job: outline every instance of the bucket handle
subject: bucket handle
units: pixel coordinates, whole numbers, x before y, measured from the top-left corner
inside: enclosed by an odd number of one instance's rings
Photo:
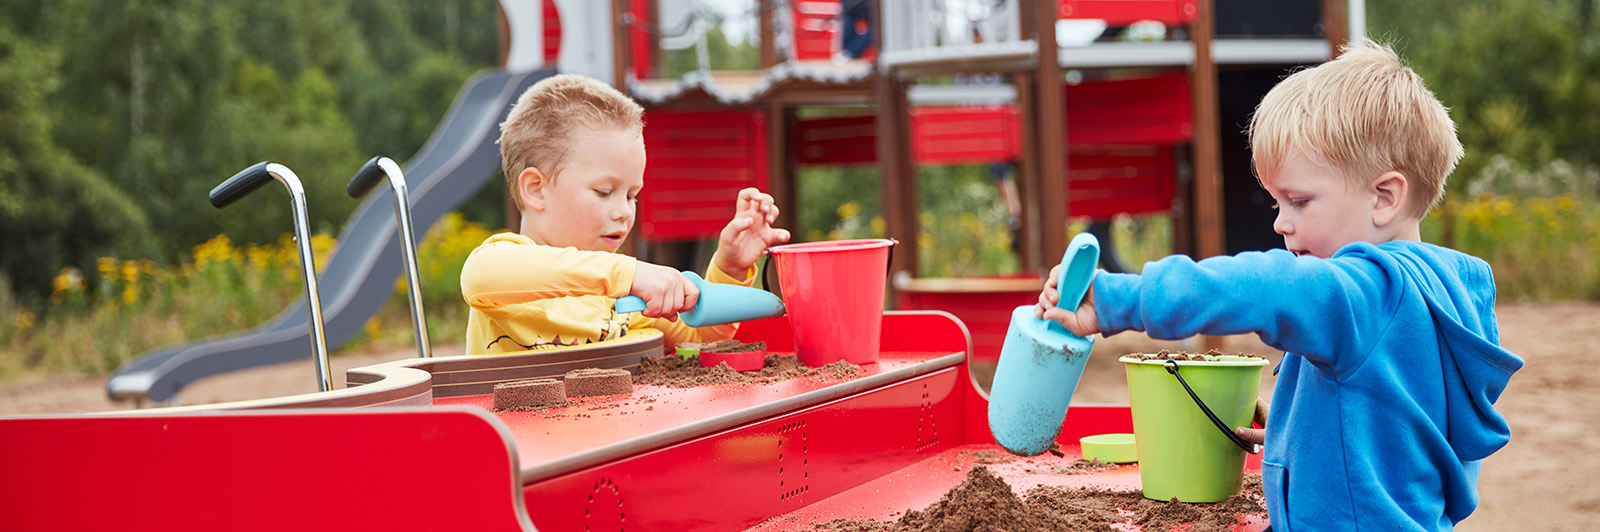
[[[1225,425],[1205,404],[1185,381],[1179,372],[1179,366],[1175,360],[1168,359],[1165,363],[1165,368],[1167,372],[1175,376],[1197,405],[1216,427],[1224,433],[1231,441],[1250,454],[1258,454],[1261,450],[1259,445],[1253,444],[1245,441],[1232,430]]]
[[[774,291],[769,280],[768,271],[770,266],[774,261],[770,245],[763,254],[766,258],[762,265],[760,276],[763,285],[763,289],[777,297],[782,301],[782,294],[778,291]],[[886,277],[892,272],[892,264],[893,254],[891,249],[886,266]],[[898,245],[899,241],[893,238],[886,238],[890,243],[891,248]]]

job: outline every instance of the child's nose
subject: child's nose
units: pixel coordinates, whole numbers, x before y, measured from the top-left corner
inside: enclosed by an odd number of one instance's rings
[[[1293,226],[1288,218],[1288,214],[1284,209],[1280,209],[1273,223],[1273,229],[1277,234],[1284,235],[1290,235],[1293,231]]]
[[[613,219],[617,221],[625,221],[632,218],[636,208],[633,201],[625,200],[613,205],[611,214]]]

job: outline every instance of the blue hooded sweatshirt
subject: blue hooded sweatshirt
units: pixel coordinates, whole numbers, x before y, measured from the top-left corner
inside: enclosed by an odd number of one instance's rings
[[[1456,251],[1420,242],[1398,241],[1380,244],[1354,243],[1329,258],[1301,257],[1283,250],[1215,257],[1198,262],[1181,255],[1146,264],[1142,274],[1097,274],[1092,296],[1103,334],[1140,330],[1157,339],[1256,333],[1268,345],[1286,352],[1279,366],[1267,427],[1262,479],[1273,532],[1305,530],[1450,530],[1476,508],[1480,461],[1508,443],[1510,428],[1493,406],[1522,360],[1499,346],[1492,272],[1486,262]]]

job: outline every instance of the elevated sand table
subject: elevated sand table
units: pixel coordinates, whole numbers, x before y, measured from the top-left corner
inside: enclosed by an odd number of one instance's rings
[[[633,390],[631,373],[626,370],[618,369],[598,369],[591,368],[571,371],[565,377],[567,397],[576,397],[599,396],[622,394],[631,394]]]
[[[552,378],[535,379],[496,384],[493,389],[493,410],[500,411],[526,409],[563,403],[566,398],[566,387],[563,382]]]

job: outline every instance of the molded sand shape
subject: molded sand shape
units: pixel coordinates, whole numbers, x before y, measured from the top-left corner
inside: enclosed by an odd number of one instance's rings
[[[765,342],[745,343],[730,339],[698,344],[680,344],[679,349],[692,349],[697,350],[701,365],[705,367],[715,367],[725,362],[736,371],[756,371],[765,367],[765,358],[767,354]]]
[[[590,368],[571,371],[565,375],[566,391],[567,396],[572,397],[600,396],[622,394],[631,394],[633,390],[631,373],[622,369],[603,369]]]
[[[502,383],[495,385],[493,391],[493,409],[497,411],[523,409],[562,403],[566,400],[566,388],[562,381],[551,378],[542,378],[530,380]]]

